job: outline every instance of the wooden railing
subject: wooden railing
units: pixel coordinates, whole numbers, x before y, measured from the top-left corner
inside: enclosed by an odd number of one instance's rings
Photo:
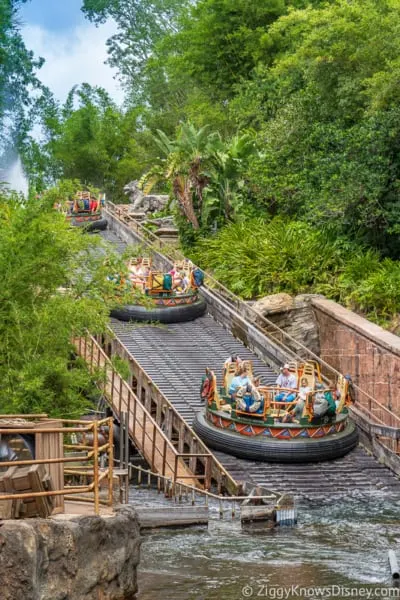
[[[14,436],[28,435],[35,437],[35,458],[22,460],[0,461],[1,468],[46,465],[50,474],[52,483],[51,490],[45,491],[13,493],[0,493],[0,501],[11,500],[30,500],[34,498],[49,497],[53,499],[59,498],[93,503],[95,515],[100,514],[100,503],[113,506],[113,422],[112,418],[91,421],[83,420],[47,420],[45,415],[0,415],[0,436]],[[67,481],[71,476],[83,478],[92,482],[85,485],[68,485]],[[106,492],[107,500],[100,500],[100,488],[103,481],[107,481]],[[30,422],[19,427],[13,422],[16,418],[26,421],[38,421],[34,425]],[[100,444],[99,435],[103,427],[107,433],[107,441]],[[100,455],[107,455],[107,468],[100,468]],[[70,439],[73,434],[81,438],[81,442],[72,445]],[[79,451],[79,457],[68,454],[72,450]],[[63,465],[62,471],[55,469],[55,465]],[[64,501],[60,509],[52,512],[63,512]],[[39,452],[38,436],[40,436],[41,451]],[[57,479],[61,487],[57,486]],[[56,433],[56,442],[53,441]],[[44,452],[43,447],[48,447]]]
[[[334,368],[306,347],[237,296],[217,280],[209,273],[205,272],[204,294],[206,299],[222,303],[219,313],[223,314],[230,310],[235,311],[239,317],[247,321],[251,327],[257,330],[271,342],[278,351],[276,356],[285,360],[303,361],[309,360],[318,362],[322,369],[324,378],[331,380],[336,378],[340,373]],[[376,432],[381,431],[380,427],[385,426],[387,435],[375,434],[386,447],[398,453],[397,442],[393,443],[392,439],[397,439],[400,422],[400,418],[391,410],[358,386],[353,385],[356,395],[355,409],[359,419],[363,418],[371,425],[377,425]],[[124,210],[111,202],[107,202],[106,211],[131,230],[140,243],[147,246],[151,252],[159,255],[171,265],[178,259],[184,259],[184,255],[174,248],[172,255],[169,245],[133,218]]]
[[[98,385],[118,419],[122,413],[127,413],[129,432],[131,439],[152,470],[177,482],[183,482],[210,490],[212,480],[216,483],[219,494],[223,489],[234,495],[238,490],[238,484],[229,474],[165,397],[147,374],[119,341],[111,339],[103,342],[109,349],[112,343],[113,353],[128,361],[131,370],[132,388],[115,370],[109,357],[95,338],[90,336],[74,340],[78,354],[86,361],[92,374],[101,369],[102,375],[99,380]]]

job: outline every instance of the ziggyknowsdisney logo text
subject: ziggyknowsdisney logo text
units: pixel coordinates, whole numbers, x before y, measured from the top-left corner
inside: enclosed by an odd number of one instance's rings
[[[307,598],[311,599],[322,598],[337,598],[341,600],[347,598],[362,598],[367,600],[377,598],[400,598],[400,588],[396,587],[348,587],[339,585],[308,587],[304,587],[299,585],[285,586],[276,586],[263,583],[263,584],[246,585],[241,589],[243,599],[248,598],[268,598],[272,600],[288,600],[298,598]]]

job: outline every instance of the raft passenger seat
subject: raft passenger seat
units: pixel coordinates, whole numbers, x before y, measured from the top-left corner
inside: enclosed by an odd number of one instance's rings
[[[165,274],[161,272],[157,271],[151,271],[147,277],[146,286],[147,291],[150,295],[161,294],[171,294],[172,290],[172,278],[169,274]],[[167,288],[165,285],[167,275],[170,279],[171,286]]]
[[[231,405],[222,401],[220,397],[218,392],[217,381],[216,376],[214,372],[212,372],[212,381],[214,396],[214,400],[218,411],[228,412],[230,413],[232,409]]]

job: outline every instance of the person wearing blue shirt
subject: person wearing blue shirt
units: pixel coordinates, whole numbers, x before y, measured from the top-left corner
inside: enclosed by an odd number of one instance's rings
[[[238,388],[244,387],[252,383],[248,376],[245,367],[239,366],[238,371],[234,378],[232,380],[230,384],[228,392],[232,399],[236,393],[240,389]]]

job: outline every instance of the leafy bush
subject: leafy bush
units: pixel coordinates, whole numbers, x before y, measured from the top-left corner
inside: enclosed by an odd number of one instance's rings
[[[210,269],[220,281],[244,299],[255,299],[264,295],[282,292],[293,294],[306,293],[320,293],[370,317],[376,321],[386,325],[400,312],[400,263],[387,259],[381,260],[377,252],[368,250],[344,237],[335,237],[328,232],[316,229],[304,222],[287,220],[277,217],[269,221],[258,219],[228,225],[215,236],[198,242],[192,257],[204,268]]]
[[[46,412],[53,416],[79,416],[88,406],[88,391],[93,388],[93,381],[82,361],[74,359],[73,339],[85,335],[88,329],[92,334],[101,334],[107,330],[110,308],[118,302],[116,286],[107,277],[110,273],[119,272],[124,265],[119,257],[105,247],[100,238],[69,227],[63,215],[53,210],[51,194],[41,199],[23,200],[16,195],[3,193],[0,189],[0,356],[0,400],[1,412],[15,413],[24,412]]]

